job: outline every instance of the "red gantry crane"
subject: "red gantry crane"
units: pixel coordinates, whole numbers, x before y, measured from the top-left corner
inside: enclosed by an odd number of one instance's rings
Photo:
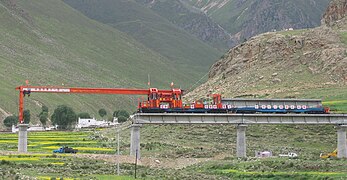
[[[60,93],[65,94],[69,93],[82,94],[112,94],[135,95],[147,95],[147,100],[139,104],[139,108],[145,107],[146,108],[160,108],[162,102],[164,102],[168,107],[173,108],[177,108],[182,107],[182,89],[160,90],[156,89],[158,88],[140,89],[113,88],[73,88],[61,87],[39,86],[20,86],[15,89],[19,91],[19,122],[21,125],[24,121],[23,120],[24,98],[26,95],[30,96],[31,93]]]

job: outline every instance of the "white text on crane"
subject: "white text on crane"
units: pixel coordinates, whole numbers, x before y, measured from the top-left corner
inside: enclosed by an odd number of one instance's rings
[[[70,92],[70,89],[64,88],[23,88],[23,91],[38,92],[61,92],[65,93]]]

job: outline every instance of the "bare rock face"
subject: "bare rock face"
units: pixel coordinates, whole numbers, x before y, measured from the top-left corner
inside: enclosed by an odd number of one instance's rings
[[[347,12],[347,0],[333,0],[330,4],[325,13],[321,22],[323,24],[329,26],[331,26],[338,21],[342,19],[346,16]]]
[[[342,72],[336,72],[339,67],[332,66],[332,64],[339,64],[345,57],[345,47],[341,44],[335,43],[340,41],[339,35],[330,29],[318,28],[299,35],[292,36],[279,33],[270,33],[257,36],[242,44],[232,49],[220,60],[212,66],[209,73],[209,77],[212,78],[222,74],[227,77],[237,75],[250,69],[259,69],[271,67],[272,65],[275,71],[277,63],[282,64],[280,68],[290,68],[287,70],[291,70],[299,65],[305,65],[313,74],[324,73],[328,73],[335,74],[336,80],[345,79],[339,75]],[[273,72],[271,76],[277,76],[278,72]]]

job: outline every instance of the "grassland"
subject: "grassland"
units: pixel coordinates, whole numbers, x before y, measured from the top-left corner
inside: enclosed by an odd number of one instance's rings
[[[295,35],[299,35],[304,34],[302,33],[308,30],[306,29],[300,29],[296,30],[292,30],[284,31],[280,31],[277,33],[284,35],[288,35],[292,36]]]
[[[182,44],[176,43],[175,46],[186,49],[184,54],[169,57],[180,57],[179,60],[174,60],[152,50],[130,36],[108,25],[91,20],[61,1],[27,1],[19,0],[14,7],[7,5],[4,0],[0,2],[1,23],[0,32],[0,67],[1,71],[0,76],[4,80],[0,82],[0,106],[4,111],[15,114],[17,113],[18,95],[14,88],[25,83],[28,78],[30,85],[48,85],[82,87],[110,87],[133,88],[147,88],[148,74],[150,74],[152,87],[169,88],[171,81],[184,88],[197,81],[207,70],[209,66],[218,56],[215,52],[209,53],[209,47],[200,42],[196,45]],[[45,104],[52,110],[60,104],[67,104],[73,107],[77,112],[84,111],[97,115],[97,110],[101,108],[107,109],[110,115],[114,110],[121,109],[135,110],[137,97],[117,96],[95,96],[45,94],[33,95],[26,100],[26,106],[35,114],[39,113],[41,104]],[[191,40],[188,34],[181,32],[184,36],[180,39]],[[160,46],[166,49],[176,53],[173,47]],[[194,64],[202,65],[192,69],[190,65]],[[32,120],[38,122],[34,115]],[[197,55],[202,51],[204,55]],[[171,39],[176,39],[172,34]]]
[[[347,45],[347,32],[341,32],[340,34],[342,42]]]
[[[323,161],[319,162],[315,161],[300,160],[296,159],[276,158],[271,158],[269,159],[254,159],[246,161],[242,160],[226,160],[223,162],[211,162],[204,166],[203,171],[209,172],[215,174],[219,174],[230,178],[241,179],[247,178],[254,179],[327,179],[340,179],[346,177],[347,173],[343,167],[347,162],[341,161],[333,161],[335,162]],[[319,171],[314,169],[319,167]]]
[[[175,65],[181,69],[188,75],[193,74],[189,69],[194,70],[197,72],[206,72],[211,64],[221,56],[223,52],[220,52],[173,24],[150,9],[138,4],[134,1],[98,1],[100,2],[77,0],[64,0],[65,3],[78,10],[88,17],[116,28],[128,34],[138,41],[144,44],[145,46],[169,59],[171,61],[175,62]],[[190,65],[188,68],[183,65]]]
[[[86,159],[74,157],[70,155],[42,154],[13,154],[11,155],[4,155],[0,156],[0,167],[3,171],[1,173],[1,178],[20,179],[29,179],[33,178],[45,180],[47,179],[49,180],[53,178],[61,179],[134,179],[129,176],[118,176],[114,175],[115,164],[108,164],[103,161]],[[125,169],[125,166],[131,166],[129,165],[123,165],[122,168]]]

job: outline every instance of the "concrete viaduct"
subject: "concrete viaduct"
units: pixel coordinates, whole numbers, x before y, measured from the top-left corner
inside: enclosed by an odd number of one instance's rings
[[[347,114],[204,114],[182,113],[137,113],[133,119],[133,124],[131,128],[131,140],[130,155],[139,155],[136,157],[140,157],[140,127],[145,124],[232,124],[237,126],[237,146],[236,157],[246,157],[246,130],[248,125],[259,124],[265,124],[269,125],[273,124],[287,124],[298,125],[302,124],[313,125],[335,125],[337,128],[337,140],[338,158],[347,158],[346,129],[347,131]]]
[[[246,157],[246,130],[248,125],[259,124],[289,124],[296,125],[300,124],[315,125],[335,125],[337,128],[337,140],[338,158],[347,158],[346,129],[347,131],[347,114],[204,114],[182,113],[137,113],[133,119],[133,124],[131,127],[131,140],[130,155],[139,155],[136,157],[140,157],[140,127],[145,124],[232,124],[237,126],[237,146],[236,157]],[[27,152],[27,132],[28,124],[19,124],[18,147],[18,152]]]

